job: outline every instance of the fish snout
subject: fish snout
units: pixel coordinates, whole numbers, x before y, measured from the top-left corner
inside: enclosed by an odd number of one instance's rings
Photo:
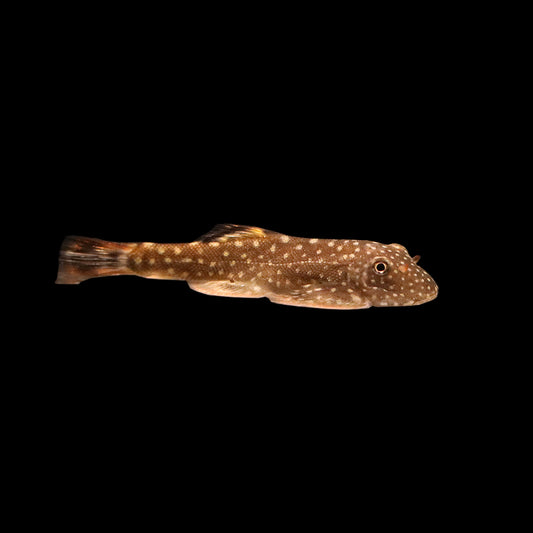
[[[438,286],[434,280],[428,274],[424,272],[424,277],[418,288],[418,292],[416,293],[414,301],[414,305],[426,303],[435,299],[438,295]]]

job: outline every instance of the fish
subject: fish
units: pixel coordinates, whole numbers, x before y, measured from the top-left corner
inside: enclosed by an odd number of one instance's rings
[[[113,242],[89,237],[67,236],[60,247],[57,284],[78,284],[86,280],[103,276],[132,275],[153,279],[186,280],[192,290],[209,295],[248,298],[267,298],[274,303],[311,308],[348,310],[377,307],[415,306],[437,298],[438,287],[432,277],[417,264],[421,256],[411,257],[405,247],[396,243],[386,244],[365,240],[327,239],[294,237],[253,226],[229,224],[219,224],[196,241],[185,243]]]

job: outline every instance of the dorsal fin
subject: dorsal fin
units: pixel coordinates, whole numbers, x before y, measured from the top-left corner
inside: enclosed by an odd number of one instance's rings
[[[229,224],[217,224],[214,228],[204,235],[201,236],[199,240],[202,242],[211,242],[215,241],[220,242],[224,242],[228,240],[237,238],[241,239],[246,238],[265,238],[269,235],[277,234],[275,232],[252,226]]]

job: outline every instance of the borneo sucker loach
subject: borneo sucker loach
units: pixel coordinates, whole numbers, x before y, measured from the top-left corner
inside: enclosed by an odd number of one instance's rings
[[[419,256],[411,257],[404,246],[395,243],[387,245],[365,240],[315,239],[293,237],[256,227],[227,224],[218,225],[198,240],[188,243],[163,244],[146,242],[132,243],[120,243],[91,238],[71,236],[64,239],[60,251],[57,284],[77,284],[90,278],[119,275],[132,275],[156,279],[186,280],[192,289],[210,295],[250,298],[268,297],[272,302],[289,305],[329,309],[357,309],[375,306],[409,306],[422,304],[436,298],[439,290],[435,282],[418,264]]]

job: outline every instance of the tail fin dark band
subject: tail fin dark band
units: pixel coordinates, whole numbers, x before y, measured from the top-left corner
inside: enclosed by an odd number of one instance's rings
[[[58,274],[56,284],[78,284],[83,281],[91,278],[124,274],[131,274],[130,270],[127,265],[128,255],[134,245],[130,243],[119,243],[84,237],[70,236],[65,238],[60,249]]]

